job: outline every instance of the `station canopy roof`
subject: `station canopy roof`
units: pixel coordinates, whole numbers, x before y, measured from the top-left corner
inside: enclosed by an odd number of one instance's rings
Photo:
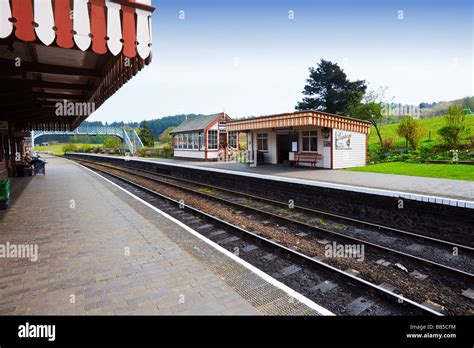
[[[333,128],[363,133],[368,133],[370,126],[369,122],[348,117],[312,110],[308,110],[297,112],[255,117],[234,120],[229,122],[226,127],[227,131],[244,131],[271,128],[286,128],[302,126],[309,126]]]
[[[170,133],[177,133],[194,131],[203,130],[209,127],[216,119],[220,118],[225,115],[230,120],[229,116],[223,113],[217,113],[217,114],[198,116],[199,117],[184,120],[181,124],[173,129]]]
[[[56,104],[63,101],[76,104],[88,103],[88,110],[96,109],[139,71],[151,62],[152,38],[151,16],[154,9],[151,5],[151,0],[0,0],[0,121],[12,122],[17,130],[68,130],[76,127],[89,115],[76,112],[84,108],[73,108],[74,114],[58,115]]]

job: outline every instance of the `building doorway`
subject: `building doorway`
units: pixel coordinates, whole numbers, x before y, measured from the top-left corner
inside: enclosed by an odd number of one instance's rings
[[[293,133],[277,134],[277,163],[284,163],[284,161],[288,161],[289,159],[289,154],[292,150],[292,143],[294,142],[298,143],[298,137],[297,132],[291,132]]]
[[[219,143],[220,147],[225,147],[223,148],[227,147],[227,134],[228,133],[220,131],[222,132],[219,132]]]

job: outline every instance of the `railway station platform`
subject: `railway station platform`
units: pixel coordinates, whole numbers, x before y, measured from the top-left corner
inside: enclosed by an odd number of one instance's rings
[[[71,161],[62,158],[45,156],[47,163],[47,176],[13,178],[12,184],[11,208],[0,212],[0,315],[114,315],[156,314],[235,315],[311,315],[326,314],[322,308],[249,265],[232,254],[193,234],[185,226],[141,202],[112,183]]]
[[[292,168],[281,165],[264,164],[253,168],[246,164],[218,162],[204,162],[180,160],[156,159],[145,159],[161,162],[167,162],[190,165],[208,168],[212,168],[228,170],[237,172],[250,173],[294,179],[305,180],[316,182],[329,183],[354,187],[358,187],[409,193],[464,200],[474,201],[474,182],[470,181],[423,177],[365,172],[358,172],[341,170],[317,169],[301,167],[297,168]]]

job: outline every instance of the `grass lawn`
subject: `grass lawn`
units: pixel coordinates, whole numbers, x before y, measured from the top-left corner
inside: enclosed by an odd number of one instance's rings
[[[441,140],[436,131],[445,125],[445,121],[443,115],[438,117],[428,118],[419,120],[423,128],[423,134],[420,145],[426,146],[427,145],[434,145],[439,144]],[[396,146],[405,146],[405,140],[397,135],[397,131],[398,123],[394,124],[382,125],[380,129],[383,139],[392,138]],[[375,129],[371,127],[369,138],[369,148],[373,148],[378,146],[379,142]],[[474,132],[474,115],[466,115],[466,124]],[[431,130],[431,143],[429,140],[429,133]]]
[[[52,154],[61,156],[64,155],[63,147],[67,144],[65,143],[57,143],[55,144],[51,144],[48,146],[35,146],[35,151],[47,152],[52,153]],[[79,148],[80,148],[102,147],[104,145],[100,144],[96,144],[76,143],[78,144],[74,144]]]
[[[415,176],[464,180],[474,181],[474,165],[450,164],[431,164],[417,163],[395,162],[389,162],[347,169],[345,170],[364,172],[369,172]]]

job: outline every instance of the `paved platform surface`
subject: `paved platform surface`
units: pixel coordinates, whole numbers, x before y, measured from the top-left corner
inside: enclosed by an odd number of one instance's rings
[[[474,201],[474,182],[470,181],[400,175],[349,171],[341,170],[334,170],[303,168],[291,168],[281,165],[273,165],[267,164],[261,165],[255,168],[251,168],[246,164],[210,162],[202,162],[191,160],[147,159],[152,161],[173,163],[191,165],[201,167],[216,168],[251,173],[315,181],[370,188],[411,193],[425,195],[450,198],[470,201]]]
[[[109,183],[68,160],[50,157],[48,161],[47,175],[12,179],[12,205],[8,210],[0,211],[0,245],[38,245],[38,260],[23,258],[0,258],[0,315],[87,314],[263,314],[317,314],[317,312],[297,300],[290,300],[288,293],[277,287],[196,237],[177,224],[152,210]]]

